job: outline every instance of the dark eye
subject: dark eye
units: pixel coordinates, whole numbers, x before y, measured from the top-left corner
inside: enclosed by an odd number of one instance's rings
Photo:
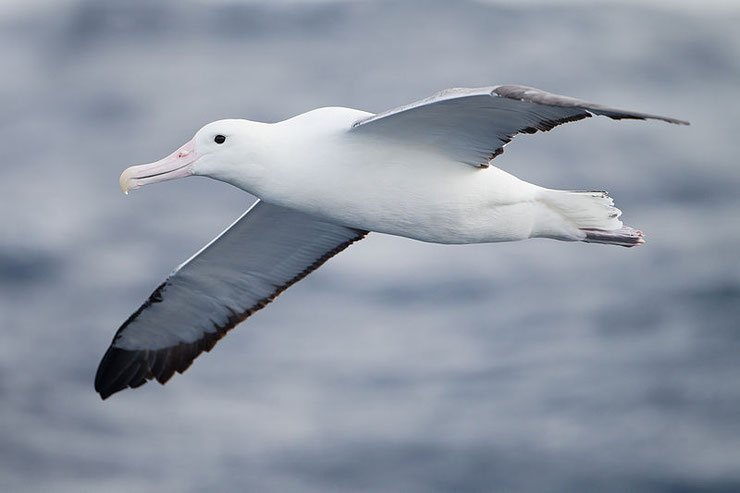
[[[215,136],[214,140],[217,144],[221,144],[225,142],[226,138],[224,135],[220,135],[220,134]]]

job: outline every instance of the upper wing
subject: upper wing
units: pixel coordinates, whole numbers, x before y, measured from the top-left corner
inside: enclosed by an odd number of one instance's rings
[[[351,132],[377,135],[432,147],[463,163],[479,167],[487,167],[490,160],[503,152],[503,148],[518,132],[532,133],[549,130],[560,124],[596,115],[602,115],[615,119],[656,119],[677,124],[689,124],[682,120],[612,108],[550,93],[529,87],[512,85],[478,88],[454,88],[439,92],[426,99],[359,120],[352,125]]]
[[[258,201],[224,232],[176,270],[156,289],[145,303],[120,327],[99,366],[95,380],[95,388],[103,399],[128,387],[137,387],[154,378],[163,384],[176,372],[184,372],[202,351],[209,351],[226,332],[274,299],[279,294],[320,266],[331,257],[365,236],[367,232],[321,221],[310,215]]]

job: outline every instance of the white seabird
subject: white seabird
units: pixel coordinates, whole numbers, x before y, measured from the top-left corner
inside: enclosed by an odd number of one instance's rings
[[[216,121],[201,128],[189,142],[159,162],[126,168],[119,181],[125,193],[146,184],[193,175],[206,176],[232,184],[260,198],[235,223],[172,273],[117,332],[98,369],[94,386],[103,399],[125,388],[139,386],[155,378],[163,385],[176,371],[182,373],[202,351],[208,351],[228,331],[335,255],[371,231],[436,243],[459,244],[523,240],[538,237],[629,246],[643,244],[642,233],[623,225],[611,198],[605,192],[552,190],[527,183],[490,164],[516,134],[547,131],[560,124],[600,114],[613,119],[655,119],[677,124],[688,124],[682,120],[611,108],[522,86],[507,85],[472,89],[448,89],[423,100],[378,114],[342,107],[320,108],[273,125],[238,119]]]

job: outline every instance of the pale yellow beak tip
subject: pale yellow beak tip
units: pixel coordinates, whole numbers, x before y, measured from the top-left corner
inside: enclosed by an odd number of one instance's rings
[[[121,175],[120,174],[119,183],[120,187],[124,193],[124,194],[128,195],[129,191],[137,187],[132,183],[133,181],[131,176],[133,173],[132,167],[128,167],[130,168],[125,169]]]

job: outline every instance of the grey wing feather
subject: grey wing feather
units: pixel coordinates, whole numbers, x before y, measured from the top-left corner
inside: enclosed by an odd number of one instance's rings
[[[479,167],[488,166],[490,160],[503,152],[503,148],[517,133],[534,133],[538,131],[547,131],[561,124],[600,114],[613,119],[655,119],[685,126],[688,122],[666,117],[612,108],[550,93],[530,87],[514,85],[503,85],[478,88],[456,88],[444,90],[417,102],[362,119],[354,123],[350,132],[408,141],[435,149],[460,162]]]
[[[94,387],[103,399],[128,387],[137,387],[154,378],[164,384],[176,371],[182,373],[201,352],[210,350],[225,333],[270,302],[283,291],[304,277],[352,243],[364,237],[368,232],[321,221],[309,215],[258,201],[223,233],[177,269],[152,294],[149,298],[118,330],[97,371]]]

